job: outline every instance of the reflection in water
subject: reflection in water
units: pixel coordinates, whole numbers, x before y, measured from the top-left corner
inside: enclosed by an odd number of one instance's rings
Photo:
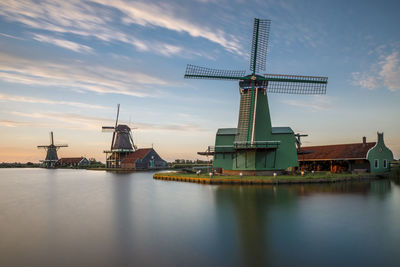
[[[296,212],[299,197],[309,197],[313,195],[325,194],[334,195],[358,195],[366,197],[374,195],[383,200],[391,192],[391,184],[389,180],[383,180],[384,181],[357,182],[322,184],[293,185],[273,186],[218,186],[216,192],[217,212],[220,223],[220,231],[224,232],[224,227],[226,227],[226,214],[231,213],[240,246],[240,251],[243,265],[261,266],[265,266],[278,263],[280,259],[276,259],[269,246],[274,246],[274,244],[268,244],[269,221],[268,217],[271,209],[283,211],[290,213]],[[291,227],[296,227],[295,222]],[[286,229],[280,229],[282,232]]]
[[[247,265],[258,266],[267,266],[269,256],[266,252],[268,251],[267,235],[268,231],[268,211],[271,206],[278,205],[285,209],[290,209],[290,206],[295,204],[296,194],[288,190],[277,189],[275,186],[220,186],[216,192],[217,209],[216,211],[219,215],[224,214],[223,210],[230,210],[234,215],[234,220],[236,223],[236,229],[242,257],[242,263]],[[221,226],[226,222],[226,218],[220,216]]]
[[[114,214],[113,217],[115,221],[112,226],[115,228],[115,250],[116,256],[115,258],[116,262],[113,266],[129,266],[131,258],[130,257],[135,250],[133,245],[135,240],[133,233],[133,220],[132,222],[133,210],[131,196],[132,192],[130,175],[126,173],[119,173],[121,174],[116,174],[111,182],[113,202],[113,210]]]
[[[386,266],[400,266],[400,261],[397,256],[400,245],[400,186],[388,180],[347,183],[275,186],[222,186],[160,181],[152,179],[152,173],[142,172],[123,174],[77,170],[9,169],[0,171],[0,266],[228,266],[256,265],[267,266],[350,266],[378,266],[384,262]]]

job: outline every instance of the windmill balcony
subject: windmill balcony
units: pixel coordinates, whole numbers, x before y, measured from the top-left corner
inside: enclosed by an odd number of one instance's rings
[[[232,145],[218,145],[214,147],[210,147],[210,149],[214,149],[214,152],[223,153],[230,153],[234,152],[234,146]]]
[[[126,152],[126,153],[130,152],[134,152],[136,150],[132,149],[114,149],[110,150],[104,150],[103,153],[111,153],[115,152],[117,153]]]
[[[273,150],[279,148],[280,142],[281,141],[256,141],[252,142],[248,141],[237,141],[235,142],[234,143],[234,147],[236,150],[249,149],[262,149],[269,150],[269,149]]]

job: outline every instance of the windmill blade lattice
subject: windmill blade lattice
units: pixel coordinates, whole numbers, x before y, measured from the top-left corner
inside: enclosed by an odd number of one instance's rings
[[[207,79],[228,80],[236,80],[241,79],[245,75],[245,71],[243,70],[226,70],[214,69],[203,67],[188,64],[185,73],[184,78],[199,79]]]
[[[254,19],[253,35],[250,62],[250,70],[254,73],[261,71],[265,71],[266,65],[266,60],[267,52],[269,37],[270,27],[271,21],[266,19]]]
[[[273,93],[296,94],[307,94],[311,95],[320,94],[326,94],[327,83],[328,79],[327,77],[307,76],[288,75],[276,74],[265,74],[264,76],[268,81],[267,92]]]

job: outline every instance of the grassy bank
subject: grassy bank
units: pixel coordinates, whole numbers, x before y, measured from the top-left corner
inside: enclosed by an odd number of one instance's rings
[[[277,175],[276,177],[272,176],[245,176],[241,177],[238,175],[214,175],[211,179],[242,179],[247,180],[245,179],[258,180],[265,180],[265,179],[269,180],[274,179],[274,180],[297,179],[320,179],[325,178],[329,179],[337,178],[358,177],[367,175],[365,174],[355,174],[347,173],[339,174],[327,172],[323,172],[319,173],[311,174],[306,174],[302,176],[300,175]],[[206,174],[200,174],[200,175],[188,173],[180,172],[169,172],[167,173],[156,173],[155,176],[158,175],[183,177],[198,178],[210,178],[210,176]]]

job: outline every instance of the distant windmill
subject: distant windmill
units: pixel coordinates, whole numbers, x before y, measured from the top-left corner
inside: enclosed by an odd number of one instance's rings
[[[62,147],[68,147],[68,145],[66,144],[59,144],[55,145],[54,142],[53,132],[50,132],[50,145],[43,145],[37,146],[38,149],[42,148],[46,150],[47,152],[45,160],[41,161],[45,166],[49,168],[54,167],[55,164],[58,160],[57,150]]]
[[[214,156],[214,166],[228,170],[247,170],[251,171],[260,170],[283,170],[289,167],[297,166],[297,157],[294,133],[290,127],[272,127],[268,103],[267,92],[274,93],[297,94],[325,94],[328,77],[305,76],[274,74],[266,74],[260,75],[256,72],[265,71],[268,40],[271,20],[254,19],[254,23],[250,62],[251,75],[245,75],[245,71],[212,69],[188,64],[184,77],[194,79],[239,80],[240,104],[238,124],[237,128],[219,129],[217,133]]]
[[[117,110],[117,114],[115,124],[115,126],[103,126],[102,129],[103,132],[113,132],[112,140],[111,145],[109,151],[104,151],[106,154],[107,167],[114,167],[119,168],[121,159],[128,154],[133,152],[137,150],[137,148],[133,141],[131,132],[131,128],[127,125],[123,124],[118,124],[120,105],[118,103]],[[110,156],[107,155],[110,154]]]

